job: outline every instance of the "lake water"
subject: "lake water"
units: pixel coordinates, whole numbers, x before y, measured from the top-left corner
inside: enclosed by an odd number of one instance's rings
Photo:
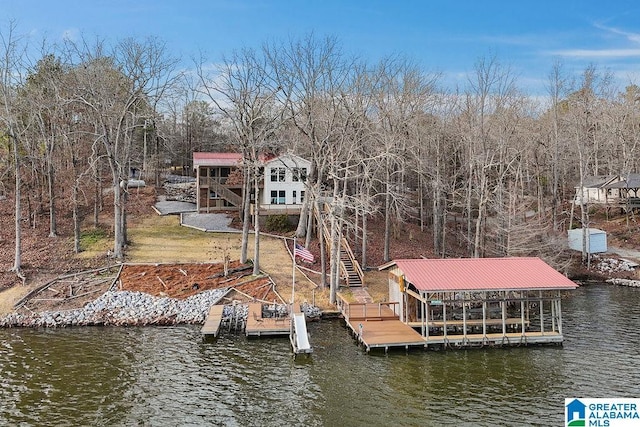
[[[0,425],[183,426],[210,425],[240,426],[271,425],[331,426],[528,425],[563,425],[564,397],[640,397],[640,289],[601,285],[586,285],[573,292],[563,302],[565,342],[563,347],[540,347],[435,351],[417,350],[366,354],[348,333],[343,321],[335,320],[308,324],[315,354],[293,360],[287,338],[248,339],[240,335],[225,334],[216,341],[202,341],[198,326],[129,328],[94,327],[52,330],[0,329]]]

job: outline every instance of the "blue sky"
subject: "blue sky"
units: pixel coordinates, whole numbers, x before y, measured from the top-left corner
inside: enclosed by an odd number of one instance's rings
[[[212,61],[224,54],[246,46],[258,46],[266,40],[283,40],[290,36],[302,36],[312,31],[318,35],[335,35],[347,51],[374,62],[387,55],[401,54],[411,58],[428,70],[443,72],[443,84],[450,88],[457,83],[463,86],[477,59],[494,55],[517,74],[520,86],[529,94],[542,93],[554,59],[561,59],[567,72],[579,73],[590,63],[613,72],[620,86],[640,82],[640,1],[511,0],[499,1],[361,0],[185,0],[181,1],[165,0],[0,0],[0,24],[4,26],[11,19],[16,21],[19,33],[29,34],[36,43],[44,37],[51,42],[67,37],[98,36],[113,40],[126,37],[156,36],[165,41],[172,52],[183,57],[186,67],[192,56],[203,50]]]

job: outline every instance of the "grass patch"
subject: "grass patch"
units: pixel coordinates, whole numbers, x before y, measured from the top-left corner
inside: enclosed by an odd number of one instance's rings
[[[105,252],[113,246],[113,242],[107,231],[102,228],[95,228],[82,231],[80,237],[81,258],[90,258]]]

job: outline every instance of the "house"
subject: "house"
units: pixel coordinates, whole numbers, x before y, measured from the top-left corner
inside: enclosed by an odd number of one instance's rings
[[[290,154],[286,154],[268,160],[264,162],[264,180],[260,208],[260,215],[281,214],[299,214],[306,192],[306,183],[308,174],[310,170],[311,162],[295,155]]]
[[[586,203],[624,205],[632,204],[632,207],[640,207],[640,174],[630,173],[622,175],[613,175],[591,176],[584,178],[582,187],[578,185],[575,187],[576,191],[574,201],[575,204],[580,204],[581,199]]]
[[[598,176],[589,176],[584,178],[582,188],[579,184],[575,188],[576,191],[574,200],[575,204],[580,204],[582,200],[585,204],[590,203],[609,203],[619,198],[619,192],[614,191],[610,186],[621,181],[620,175],[600,175]]]
[[[210,153],[194,152],[193,157],[193,163],[196,174],[197,192],[197,212],[204,213],[219,211],[239,210],[242,206],[243,186],[243,159],[240,153]],[[309,173],[311,162],[293,154],[284,154],[279,156],[264,156],[261,160],[261,168],[262,174],[259,186],[260,215],[288,214],[293,215],[299,214],[305,195],[306,178]],[[252,213],[256,210],[252,207]]]
[[[243,186],[241,170],[242,164],[242,155],[237,153],[215,153],[193,152],[193,165],[196,175],[197,213],[206,213],[225,210],[239,210],[242,204],[242,190]]]
[[[538,258],[532,257],[517,258],[420,259],[399,259],[379,268],[389,270],[389,301],[397,301],[395,310],[403,322],[421,331],[427,345],[454,346],[458,347],[496,345],[516,345],[562,343],[561,292],[578,288],[576,284]]]

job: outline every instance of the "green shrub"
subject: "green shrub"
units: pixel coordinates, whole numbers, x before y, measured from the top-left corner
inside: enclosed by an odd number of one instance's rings
[[[282,233],[294,230],[293,229],[289,221],[287,215],[271,215],[266,218],[265,225],[266,230],[272,232],[280,232]]]

